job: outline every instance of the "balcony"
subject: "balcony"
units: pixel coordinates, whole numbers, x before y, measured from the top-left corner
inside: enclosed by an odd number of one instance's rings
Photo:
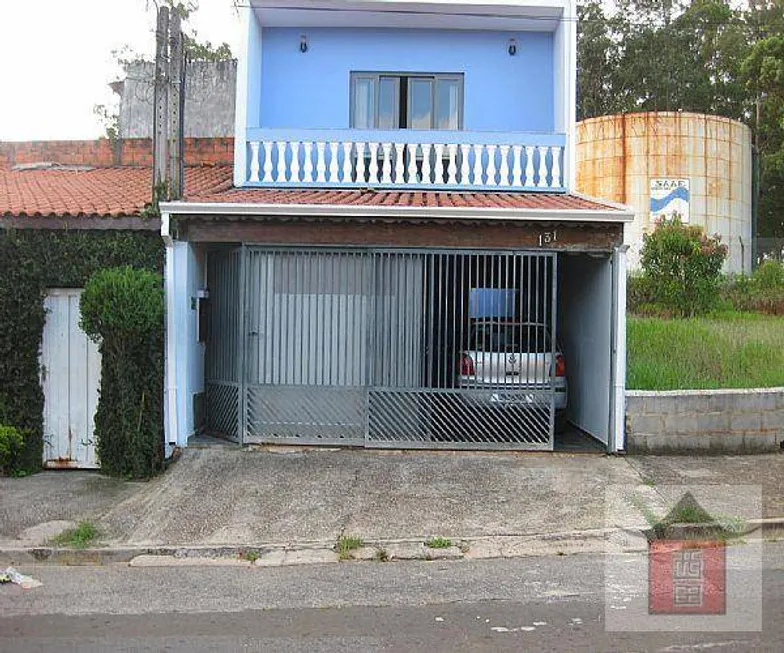
[[[457,131],[380,130],[309,130],[253,129],[247,131],[246,170],[243,178],[245,186],[307,188],[370,188],[404,190],[502,191],[531,191],[562,192],[566,190],[564,181],[565,135],[537,133],[492,133]]]

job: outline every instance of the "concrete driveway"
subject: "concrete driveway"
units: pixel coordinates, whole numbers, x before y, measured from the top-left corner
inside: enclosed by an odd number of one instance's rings
[[[180,460],[162,476],[147,483],[128,483],[85,472],[46,472],[24,479],[0,479],[0,536],[7,546],[29,526],[52,519],[95,520],[108,544],[169,546],[293,544],[333,542],[342,534],[358,535],[366,540],[414,540],[437,535],[456,539],[495,536],[552,534],[604,528],[605,488],[612,484],[643,486],[651,490],[658,484],[764,483],[765,516],[784,516],[781,480],[784,476],[784,455],[733,457],[634,457],[557,453],[400,452],[315,449],[244,449],[233,446],[185,449]]]
[[[111,510],[102,520],[108,532],[127,544],[232,544],[271,542],[335,541],[341,534],[355,534],[367,539],[405,539],[432,536],[458,537],[559,532],[576,528],[602,528],[604,487],[608,483],[637,483],[640,479],[622,458],[569,454],[495,454],[412,452],[407,453],[347,450],[274,451],[221,447],[206,449],[188,449],[169,472]]]

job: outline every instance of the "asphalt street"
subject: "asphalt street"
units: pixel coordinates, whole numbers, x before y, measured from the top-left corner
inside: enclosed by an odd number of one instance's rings
[[[750,564],[737,575],[743,588],[762,578],[762,629],[731,632],[629,632],[621,618],[621,631],[609,632],[607,618],[648,591],[646,587],[606,585],[605,564],[624,565],[624,556],[583,555],[448,562],[375,562],[260,568],[179,567],[175,568],[85,567],[36,566],[22,569],[45,583],[42,587],[25,591],[15,586],[0,587],[0,649],[4,652],[69,651],[425,651],[711,651],[781,651],[784,630],[784,543],[765,544],[762,569]]]

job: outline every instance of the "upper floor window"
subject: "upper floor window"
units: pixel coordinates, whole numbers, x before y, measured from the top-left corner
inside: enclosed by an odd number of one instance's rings
[[[359,129],[387,129],[460,130],[463,125],[463,74],[410,74],[353,72],[351,76],[351,127]]]

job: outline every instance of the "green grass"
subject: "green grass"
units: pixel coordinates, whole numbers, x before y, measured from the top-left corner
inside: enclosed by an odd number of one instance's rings
[[[627,324],[627,346],[628,352],[627,389],[654,390],[777,387],[784,386],[784,318],[746,313],[727,312],[704,318],[680,319],[645,318],[629,316]]]
[[[336,546],[336,550],[340,560],[346,560],[351,558],[351,551],[361,548],[364,544],[362,538],[356,536],[344,535],[339,538]]]
[[[240,551],[239,555],[240,559],[248,561],[252,563],[259,559],[261,557],[261,553],[257,550],[253,549],[246,550]]]
[[[444,549],[448,548],[452,546],[452,542],[449,538],[441,537],[431,537],[424,542],[425,546],[432,549]]]
[[[87,548],[99,538],[100,533],[96,526],[90,522],[84,521],[79,523],[77,527],[66,530],[51,539],[49,543],[55,546],[81,549]]]

